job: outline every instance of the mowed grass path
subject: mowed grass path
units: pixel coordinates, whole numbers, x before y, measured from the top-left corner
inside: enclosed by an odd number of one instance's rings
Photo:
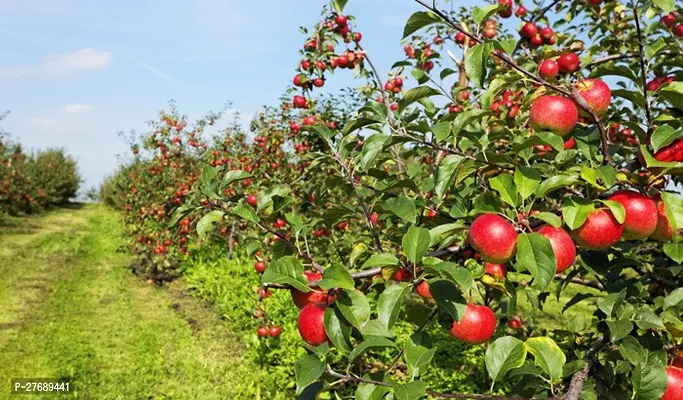
[[[140,399],[231,399],[233,377],[248,376],[249,367],[241,359],[242,347],[215,313],[186,294],[180,281],[165,289],[156,288],[133,276],[128,268],[129,257],[123,252],[116,252],[122,244],[120,226],[116,213],[97,205],[85,205],[51,212],[44,216],[19,218],[0,217],[0,399],[15,398],[10,393],[10,380],[14,377],[66,377],[72,379],[76,392],[68,396],[18,396],[24,398]]]

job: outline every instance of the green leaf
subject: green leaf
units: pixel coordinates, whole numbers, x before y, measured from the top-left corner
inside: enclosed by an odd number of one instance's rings
[[[304,127],[310,130],[311,130],[321,137],[325,142],[329,142],[334,135],[335,135],[330,129],[318,122],[316,122],[315,125]]]
[[[310,355],[304,355],[303,357],[296,361],[294,366],[297,388],[296,393],[299,394],[308,386],[319,378],[324,371],[324,364],[318,359]]]
[[[646,308],[640,308],[634,317],[634,320],[640,329],[666,329],[661,319],[651,311]]]
[[[403,97],[398,103],[400,113],[410,105],[419,100],[433,96],[442,94],[438,90],[433,88],[429,86],[420,86],[407,90],[403,95]]]
[[[490,345],[486,351],[486,368],[491,379],[495,382],[503,379],[509,370],[521,367],[525,362],[527,351],[522,341],[514,337],[506,336],[497,339]]]
[[[555,190],[573,185],[577,183],[578,179],[574,176],[562,175],[555,175],[543,180],[536,190],[536,196],[542,197]]]
[[[599,309],[605,313],[609,317],[615,314],[622,305],[626,297],[626,291],[624,288],[621,292],[617,293],[611,293],[605,296],[599,298],[596,303]]]
[[[536,192],[535,191],[542,179],[541,173],[537,169],[530,167],[520,166],[516,168],[514,175],[514,183],[516,184],[517,190],[522,199],[526,199]]]
[[[416,12],[410,16],[404,28],[402,38],[406,38],[406,37],[428,25],[442,22],[442,19],[436,15],[430,12],[421,12]]]
[[[360,330],[362,337],[373,336],[379,336],[389,338],[394,338],[395,334],[384,326],[384,325],[380,320],[376,319],[371,319],[366,322]]]
[[[474,23],[478,26],[482,24],[486,19],[494,13],[500,9],[505,6],[500,4],[494,4],[496,5],[491,5],[480,8],[476,6],[472,8],[472,18]]]
[[[534,146],[541,145],[546,145],[550,146],[555,150],[559,152],[564,151],[564,142],[562,137],[553,133],[540,131],[538,132],[534,132],[534,134],[525,139],[522,143],[514,145],[513,148],[514,152],[519,152],[524,149]]]
[[[661,196],[664,202],[666,214],[672,229],[673,235],[673,242],[680,242],[683,238],[681,234],[677,233],[679,229],[683,229],[683,200],[672,193],[662,191]]]
[[[349,356],[349,362],[353,362],[359,357],[366,353],[369,349],[378,348],[395,347],[395,343],[386,338],[382,337],[369,337],[362,342],[356,347],[352,351]]]
[[[462,130],[473,122],[481,120],[485,115],[489,115],[491,113],[485,110],[479,109],[469,109],[471,110],[466,110],[457,115],[453,122],[453,126],[452,130],[455,135],[457,135],[462,132]]]
[[[429,349],[420,345],[411,345],[406,347],[404,354],[405,359],[411,372],[411,379],[419,376],[421,369],[425,369],[431,362],[435,353],[436,349],[433,348]]]
[[[347,4],[348,0],[333,0],[333,4],[336,11],[341,14],[342,13],[345,6]]]
[[[334,288],[354,290],[354,283],[353,279],[348,271],[344,266],[338,264],[324,270],[323,275],[323,279],[318,282],[318,286],[326,290],[329,290]]]
[[[511,206],[514,207],[518,206],[519,200],[517,191],[517,187],[512,176],[508,174],[501,174],[489,179],[489,183],[492,189],[499,193],[502,200]]]
[[[602,203],[606,205],[610,210],[612,214],[619,224],[623,224],[625,220],[626,214],[625,209],[622,204],[616,201],[610,200],[603,200]]]
[[[568,330],[571,332],[578,333],[586,329],[586,318],[584,314],[576,314],[574,315],[573,315],[568,324]]]
[[[566,361],[566,358],[564,353],[555,342],[554,340],[546,337],[534,337],[526,340],[524,344],[528,352],[534,356],[535,364],[539,367],[554,381],[561,379],[563,367]]]
[[[213,228],[213,224],[223,220],[224,212],[220,210],[213,210],[202,217],[197,223],[196,229],[198,235],[201,239],[205,239],[209,231]]]
[[[415,204],[413,200],[405,196],[402,195],[397,197],[387,199],[383,204],[383,208],[388,211],[392,212],[400,218],[406,222],[414,223],[417,211]]]
[[[629,321],[624,319],[619,319],[615,320],[607,320],[606,322],[609,328],[610,332],[610,341],[615,344],[618,341],[629,335],[633,328],[633,324]]]
[[[584,224],[588,216],[594,209],[593,203],[590,200],[576,197],[569,197],[565,199],[562,209],[563,218],[568,227],[572,230],[577,229]]]
[[[681,136],[681,132],[677,132],[669,125],[660,125],[652,134],[650,141],[651,146],[653,151],[656,152],[662,148],[672,143],[673,141]]]
[[[663,310],[683,304],[683,288],[676,288],[669,293],[665,298],[663,304]]]
[[[560,227],[562,224],[562,220],[556,215],[552,213],[546,212],[541,212],[530,216],[533,218],[543,221],[556,228]]]
[[[668,243],[663,245],[663,249],[664,253],[672,260],[679,264],[683,264],[683,243]]]
[[[675,4],[674,0],[653,0],[654,4],[655,4],[665,13],[669,13],[674,10],[675,10]]]
[[[349,262],[352,269],[355,265],[355,263],[358,257],[364,253],[367,250],[368,246],[364,243],[358,243],[354,245],[352,250],[349,256]]]
[[[328,307],[325,309],[324,320],[324,325],[326,334],[335,347],[346,353],[350,352],[352,349],[350,338],[352,328],[348,321],[345,319],[337,307]]]
[[[663,98],[668,101],[671,105],[680,110],[683,110],[683,82],[672,82],[665,85],[657,92],[659,96]]]
[[[463,292],[467,292],[475,285],[473,277],[470,270],[455,263],[446,261],[447,262],[442,262],[433,266],[433,268],[441,273],[441,275],[453,281],[459,285]]]
[[[226,173],[223,177],[221,181],[221,188],[225,188],[231,184],[232,182],[239,181],[252,177],[252,175],[242,170],[236,170],[234,171],[230,171]]]
[[[451,123],[448,121],[444,121],[436,124],[431,127],[432,132],[433,132],[437,142],[441,142],[445,140],[450,136],[452,131],[451,128]]]
[[[385,399],[387,394],[391,391],[391,388],[372,384],[362,383],[358,385],[358,386],[355,392],[355,396],[356,400],[381,400]]]
[[[635,365],[639,364],[643,362],[647,359],[647,352],[637,340],[633,336],[629,336],[622,339],[618,345],[619,351],[624,359]]]
[[[466,309],[466,301],[458,289],[453,282],[446,280],[434,280],[429,283],[431,293],[438,306],[445,310],[452,318],[458,321],[462,318]]]
[[[411,226],[403,237],[402,242],[402,248],[403,252],[407,258],[409,260],[415,264],[418,264],[429,248],[430,242],[430,237],[429,230],[425,228],[420,228],[415,226]]]
[[[424,382],[419,380],[417,380],[409,383],[403,384],[392,382],[392,387],[394,392],[394,396],[396,400],[416,400],[421,398],[426,395],[426,386]]]
[[[359,166],[363,171],[367,171],[369,168],[374,167],[377,157],[381,152],[385,144],[389,138],[389,136],[384,134],[374,134],[369,137],[368,138],[363,146],[360,158]]]
[[[441,162],[439,166],[436,184],[434,189],[439,199],[443,198],[444,194],[451,186],[455,178],[458,167],[465,158],[459,155],[452,155],[452,154],[445,157]]]
[[[386,253],[379,253],[381,254],[376,254],[367,259],[361,268],[364,269],[374,267],[393,266],[398,265],[399,260],[393,255]]]
[[[664,365],[652,364],[648,362],[648,364],[641,364],[637,365],[632,374],[631,381],[633,388],[635,400],[660,400],[667,387],[667,375]]]
[[[257,223],[259,220],[255,210],[251,206],[244,204],[239,204],[229,210],[231,213],[238,216],[243,219],[247,221]]]
[[[266,269],[261,278],[262,283],[286,284],[291,286],[302,292],[309,292],[308,282],[304,274],[303,266],[300,260],[294,256],[286,256],[272,262]]]
[[[516,46],[517,40],[511,37],[507,37],[495,41],[494,44],[496,48],[501,50],[505,52],[506,54],[511,55],[512,55]]]
[[[371,311],[369,303],[365,295],[361,291],[355,290],[345,290],[340,293],[335,304],[349,323],[359,329],[370,317]]]
[[[486,79],[487,72],[486,65],[488,58],[493,48],[493,44],[488,42],[478,44],[470,48],[467,52],[466,56],[465,69],[468,77],[477,88],[482,88]]]
[[[516,264],[519,270],[528,270],[534,278],[533,285],[541,289],[546,289],[554,278],[556,265],[556,259],[549,240],[545,237],[537,233],[519,233],[517,240]]]
[[[405,295],[410,292],[410,285],[404,285],[396,284],[387,286],[384,291],[380,295],[377,304],[378,319],[387,329],[391,329],[395,323],[399,315]]]

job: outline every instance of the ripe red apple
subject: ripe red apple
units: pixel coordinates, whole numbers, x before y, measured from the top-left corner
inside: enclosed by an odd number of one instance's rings
[[[480,253],[482,259],[488,262],[502,264],[508,261],[514,256],[516,249],[517,232],[513,226],[504,218],[496,214],[490,213],[486,213],[476,218],[469,229],[468,236],[468,241],[475,250]]]
[[[324,316],[325,308],[311,304],[310,304],[301,309],[298,319],[297,324],[299,332],[303,340],[310,345],[317,347],[328,341],[328,338],[324,328]]]
[[[551,59],[547,59],[542,62],[539,67],[539,75],[543,80],[554,79],[558,75],[559,71],[559,67],[556,61]]]
[[[379,216],[376,212],[373,212],[370,217],[370,220],[373,225],[376,225],[378,220]]]
[[[503,4],[506,6],[504,9],[498,12],[499,16],[503,18],[508,18],[512,15],[513,11],[512,9],[513,1],[514,0],[498,0],[498,3]]]
[[[501,280],[505,278],[507,274],[507,269],[504,264],[484,263],[485,271],[488,274],[492,276],[498,280]]]
[[[676,17],[672,14],[670,13],[661,17],[660,21],[668,28],[670,28],[674,25],[676,21]]]
[[[265,263],[261,261],[257,261],[256,263],[255,261],[254,267],[257,272],[262,273],[264,272],[266,267]]]
[[[293,103],[294,107],[299,108],[304,108],[307,106],[307,102],[306,98],[300,95],[296,95],[293,99]]]
[[[327,305],[327,292],[318,288],[314,289],[313,287],[311,291],[305,293],[293,288],[291,292],[292,299],[296,306],[300,309],[304,308],[307,304],[322,305]],[[311,271],[305,271],[304,274],[310,284],[322,279],[322,273]]]
[[[549,42],[553,37],[554,33],[551,27],[545,27],[541,29],[540,34],[540,35],[544,42]]]
[[[258,200],[257,196],[252,194],[253,195],[248,195],[246,200],[248,204],[252,206],[253,207],[257,207],[257,200]]]
[[[339,26],[346,26],[348,21],[348,19],[346,16],[342,15],[337,15],[335,19],[335,23]]]
[[[673,30],[673,34],[678,37],[683,37],[683,24],[679,24],[675,26]]]
[[[560,227],[556,228],[550,225],[542,225],[536,232],[547,238],[550,242],[554,254],[556,259],[556,273],[562,272],[568,268],[574,263],[576,256],[576,247],[570,235],[565,230]]]
[[[267,337],[269,333],[269,329],[264,326],[259,326],[257,330],[257,335],[260,337]]]
[[[609,209],[601,208],[591,212],[582,226],[572,231],[572,235],[578,244],[591,249],[599,250],[608,248],[618,242],[622,235],[624,230],[624,224],[620,224],[615,218]]]
[[[525,37],[523,38],[531,39],[537,35],[538,31],[536,24],[532,22],[526,22],[522,27],[520,30],[520,36]]]
[[[574,53],[567,53],[560,56],[557,60],[560,72],[567,74],[572,73],[578,70],[579,66],[579,60],[578,56]]]
[[[564,142],[564,149],[567,150],[573,148],[575,145],[575,140],[573,136],[572,136]]]
[[[669,241],[672,239],[673,235],[672,227],[666,214],[665,205],[659,194],[653,197],[653,199],[657,207],[657,226],[655,230],[650,237],[653,239],[661,241]]]
[[[527,10],[525,6],[521,5],[520,5],[515,12],[515,15],[518,17],[523,17],[527,14]]]
[[[497,323],[495,315],[491,309],[484,305],[479,305],[467,304],[465,313],[460,321],[454,321],[449,333],[457,339],[469,344],[478,344],[486,342],[492,337],[495,332]]]
[[[508,327],[515,330],[520,328],[522,324],[522,321],[520,317],[515,315],[516,316],[512,316],[508,321]]]
[[[603,115],[608,108],[611,102],[611,91],[608,85],[602,80],[592,78],[594,79],[585,79],[580,81],[576,84],[576,88],[579,93],[597,115]],[[581,109],[580,108],[579,114],[584,117],[589,117],[588,113]]]
[[[679,400],[683,399],[683,369],[670,366],[666,366],[667,380],[667,387],[661,399],[662,400]]]
[[[618,202],[624,206],[626,214],[624,225],[624,230],[623,237],[626,239],[644,239],[653,234],[657,226],[658,216],[657,206],[653,200],[646,196],[638,192],[627,190],[623,190],[614,193],[609,199]]]
[[[422,298],[427,299],[432,299],[432,297],[429,286],[428,281],[424,280],[417,286],[416,290],[417,294],[421,296]]]
[[[544,95],[535,100],[530,110],[529,121],[532,128],[538,131],[548,131],[561,136],[564,136],[570,133],[578,121],[578,111],[574,102],[564,97],[551,95]]]
[[[401,268],[396,271],[392,277],[393,280],[400,281],[408,281],[412,280],[412,274],[408,269],[404,268]]]
[[[460,31],[456,33],[454,39],[456,43],[460,44],[464,44],[466,40],[467,36],[462,32],[461,33]]]
[[[273,325],[269,330],[269,335],[272,337],[276,337],[280,335],[281,331],[281,327],[277,325]]]

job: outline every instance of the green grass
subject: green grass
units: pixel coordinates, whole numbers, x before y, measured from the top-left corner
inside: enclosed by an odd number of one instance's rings
[[[246,365],[241,356],[244,348],[214,312],[186,294],[181,281],[163,289],[155,288],[134,277],[128,268],[129,256],[116,250],[121,246],[120,224],[115,213],[94,204],[83,207],[56,211],[42,217],[1,218],[0,226],[0,330],[0,398],[9,398],[9,382],[12,377],[70,377],[77,391],[70,397],[91,399],[128,399],[159,398],[192,399],[232,398],[236,386],[253,366]]]

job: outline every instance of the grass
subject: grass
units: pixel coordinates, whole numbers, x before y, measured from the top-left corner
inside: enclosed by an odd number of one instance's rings
[[[115,214],[95,204],[82,207],[56,211],[42,217],[2,218],[0,222],[0,312],[0,380],[0,398],[8,398],[11,377],[69,377],[77,391],[68,398],[101,399],[154,399],[169,398],[192,399],[232,398],[239,375],[247,374],[250,367],[242,361],[242,347],[227,327],[214,312],[186,294],[181,282],[176,282],[168,289],[155,288],[132,276],[128,268],[128,256],[116,250],[121,246],[120,225]]]

